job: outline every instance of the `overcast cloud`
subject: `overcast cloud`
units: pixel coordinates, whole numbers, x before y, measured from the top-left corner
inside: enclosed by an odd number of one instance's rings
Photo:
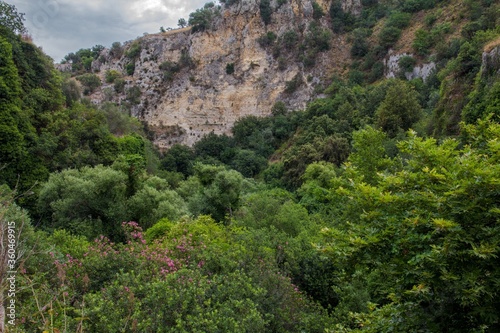
[[[37,45],[42,47],[45,52],[58,63],[66,54],[77,51],[81,48],[88,48],[98,44],[108,47],[115,41],[124,42],[143,35],[143,33],[158,33],[161,26],[175,28],[180,17],[187,19],[190,13],[203,6],[208,0],[51,0],[6,0],[7,3],[13,4],[17,7],[18,11],[26,14],[25,24]]]

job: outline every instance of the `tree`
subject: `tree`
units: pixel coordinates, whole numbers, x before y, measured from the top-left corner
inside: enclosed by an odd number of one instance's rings
[[[3,1],[0,1],[0,25],[5,27],[13,32],[22,33],[20,34],[27,33],[27,29],[24,26],[24,13],[18,13],[17,8],[13,5],[11,5]]]
[[[496,332],[499,328],[500,305],[497,284],[500,272],[497,262],[500,239],[498,216],[499,182],[500,167],[498,161],[500,126],[487,120],[462,127],[464,135],[463,142],[448,138],[438,145],[437,140],[419,138],[413,130],[408,133],[408,139],[398,144],[403,162],[392,169],[383,169],[375,185],[367,185],[365,172],[374,173],[369,169],[347,164],[341,176],[331,179],[332,189],[328,195],[331,204],[337,207],[337,214],[329,228],[324,230],[328,245],[322,249],[322,253],[328,253],[334,264],[345,273],[339,281],[341,301],[336,311],[339,316],[345,311],[358,312],[355,318],[367,332],[386,331],[388,327],[399,332],[427,330],[438,332],[475,332],[487,327]],[[361,291],[366,295],[354,302],[353,297]],[[380,160],[374,164],[383,165],[386,158],[378,153]],[[356,286],[363,288],[356,292]]]
[[[199,31],[203,31],[209,28],[211,25],[216,13],[214,9],[215,6],[213,2],[205,4],[203,8],[199,9],[192,13],[190,13],[188,23],[189,25],[193,26],[192,31],[194,32]]]
[[[401,130],[406,131],[421,117],[422,110],[417,97],[417,93],[409,84],[404,81],[398,80],[394,80],[388,89],[385,98],[377,109],[375,114],[376,124],[382,128],[390,137],[394,137]]]
[[[186,176],[188,176],[192,174],[193,163],[194,159],[194,153],[192,149],[186,146],[178,144],[174,144],[165,154],[161,161],[162,167],[166,170],[170,171],[179,172]]]
[[[38,201],[38,210],[42,218],[42,226],[51,230],[63,228],[76,234],[92,238],[102,234],[107,236],[114,240],[122,240],[120,229],[121,222],[128,220],[126,207],[127,175],[122,172],[114,170],[110,167],[96,166],[95,168],[85,167],[80,170],[68,169],[61,172],[52,174],[47,182],[42,184]]]
[[[194,199],[192,207],[197,206],[195,209],[204,214],[210,214],[216,221],[224,221],[227,215],[232,216],[240,204],[240,196],[242,189],[243,177],[239,172],[232,170],[227,171],[222,167],[218,167],[200,164],[195,166],[195,175],[200,179],[203,186],[202,191]]]
[[[76,77],[77,80],[81,82],[84,87],[84,92],[83,90],[84,95],[89,95],[93,93],[96,89],[100,87],[102,83],[101,82],[100,78],[96,75],[95,74],[87,73]]]
[[[27,155],[24,139],[24,134],[29,134],[29,126],[20,108],[21,104],[20,94],[21,90],[20,80],[16,68],[12,59],[12,46],[0,35],[0,170],[0,184],[6,183],[13,187],[15,186],[19,176],[19,167],[24,159]]]
[[[187,26],[187,22],[184,18],[180,18],[178,21],[177,25],[181,28],[183,28]]]
[[[261,0],[259,5],[260,13],[262,19],[266,26],[267,25],[271,22],[271,20],[272,10],[270,0]]]

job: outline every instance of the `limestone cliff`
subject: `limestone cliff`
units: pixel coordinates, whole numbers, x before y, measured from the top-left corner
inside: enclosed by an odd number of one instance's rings
[[[294,50],[289,49],[273,50],[263,47],[258,38],[272,31],[278,39],[291,30],[296,33],[298,46],[310,35],[309,27],[313,19],[313,0],[290,0],[280,6],[275,0],[271,2],[272,14],[270,23],[265,26],[259,11],[259,0],[244,0],[227,8],[221,8],[209,29],[193,33],[189,27],[158,34],[147,35],[136,41],[125,43],[125,53],[135,43],[140,43],[140,54],[132,61],[125,55],[115,59],[107,48],[93,64],[93,69],[101,75],[103,82],[106,71],[113,69],[125,74],[127,63],[135,63],[134,75],[126,76],[125,92],[135,85],[141,89],[140,102],[132,108],[133,115],[147,122],[155,134],[155,142],[159,148],[167,148],[176,142],[191,145],[208,133],[229,133],[235,121],[241,117],[249,115],[263,116],[270,114],[274,102],[283,100],[290,109],[302,109],[314,95],[315,87],[336,69],[342,69],[349,58],[348,46],[342,36],[330,34],[330,49],[318,53],[312,66],[306,66]],[[97,103],[107,98],[119,102],[125,100],[125,93],[110,97],[104,93],[113,89],[113,84],[106,84],[90,97]],[[167,81],[160,65],[165,62],[178,63],[182,57],[189,62],[189,66],[183,66]],[[315,22],[318,26],[329,29],[328,12],[330,1],[318,0],[326,15]],[[360,1],[351,0],[346,3],[354,12],[359,10]],[[295,79],[296,89],[286,89]],[[234,73],[229,74],[228,65],[234,67]],[[279,57],[272,53],[280,52]]]

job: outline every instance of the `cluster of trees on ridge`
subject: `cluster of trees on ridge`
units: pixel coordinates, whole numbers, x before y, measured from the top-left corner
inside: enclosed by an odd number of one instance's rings
[[[500,37],[498,28],[491,28],[486,12],[499,9],[493,2],[470,0],[462,13],[472,24],[464,26],[456,51],[438,65],[438,72],[427,80],[384,79],[371,84],[355,75],[333,79],[324,92],[326,97],[312,102],[304,111],[289,111],[282,102],[275,105],[269,118],[247,117],[236,122],[232,136],[208,135],[191,148],[179,145],[160,155],[150,143],[145,125],[128,116],[127,105],[91,105],[65,77],[54,69],[51,59],[19,33],[23,33],[22,17],[13,6],[0,1],[0,203],[1,231],[10,220],[23,227],[17,250],[25,255],[18,260],[16,326],[6,326],[9,332],[57,331],[66,332],[497,332],[500,328],[500,270],[497,265],[500,246],[500,143],[498,70],[481,69],[482,48]],[[406,13],[421,12],[436,14],[431,2],[405,1],[399,9]],[[365,20],[337,14],[339,32],[356,34],[356,25]],[[378,7],[377,2],[364,2],[368,15]],[[450,95],[461,95],[452,106]]]

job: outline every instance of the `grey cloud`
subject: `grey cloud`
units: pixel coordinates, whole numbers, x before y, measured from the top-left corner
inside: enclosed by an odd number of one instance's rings
[[[169,27],[176,27],[178,19],[182,17],[188,19],[189,13],[203,6],[209,0],[182,1],[178,0],[86,0],[7,0],[7,2],[14,4],[20,12],[26,13],[26,25],[36,44],[42,47],[55,61],[60,61],[67,53],[99,44],[109,46],[116,41],[123,42],[141,36],[144,32],[155,33],[159,31],[160,26]]]

